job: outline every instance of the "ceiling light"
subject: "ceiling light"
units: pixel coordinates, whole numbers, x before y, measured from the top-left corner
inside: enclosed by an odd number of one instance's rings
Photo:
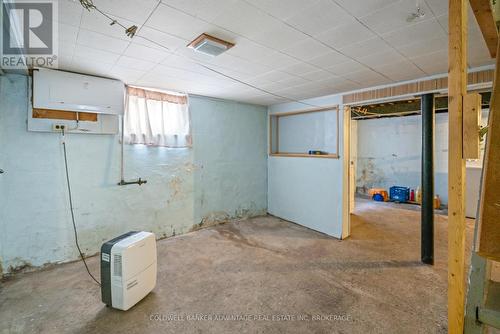
[[[234,46],[234,44],[215,37],[211,36],[207,34],[203,33],[194,40],[186,46],[197,52],[214,57],[219,55]]]

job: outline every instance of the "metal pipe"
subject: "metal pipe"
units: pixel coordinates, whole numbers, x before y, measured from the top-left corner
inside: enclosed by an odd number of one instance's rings
[[[421,106],[422,122],[422,146],[421,169],[421,187],[422,191],[421,216],[421,259],[424,264],[434,264],[434,122],[435,115],[434,104],[434,94],[426,94],[422,96]]]
[[[141,185],[147,183],[147,180],[142,180],[140,177],[138,180],[134,181],[124,181],[123,179],[117,184],[121,186],[127,185],[136,184]]]

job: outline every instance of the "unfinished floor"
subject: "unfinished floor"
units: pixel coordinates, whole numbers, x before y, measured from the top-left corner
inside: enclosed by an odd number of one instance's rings
[[[263,217],[217,226],[158,242],[158,285],[149,296],[129,311],[123,312],[105,307],[100,301],[100,290],[87,275],[81,262],[64,264],[46,270],[18,275],[0,284],[0,333],[100,333],[119,332],[128,333],[415,333],[447,333],[446,258],[447,217],[436,215],[436,263],[434,267],[420,264],[420,222],[419,213],[360,199],[353,218],[351,239],[340,241],[274,217]],[[237,320],[207,320],[206,315],[242,316]],[[469,254],[473,224],[469,219],[467,230],[467,254]],[[98,257],[89,260],[91,270],[98,274]],[[289,316],[288,321],[278,316]]]

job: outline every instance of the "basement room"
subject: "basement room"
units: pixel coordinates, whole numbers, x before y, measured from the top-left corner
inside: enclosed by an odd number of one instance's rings
[[[500,334],[500,87],[499,52],[500,1],[489,0],[1,0],[0,49],[0,333],[362,333],[403,333]]]

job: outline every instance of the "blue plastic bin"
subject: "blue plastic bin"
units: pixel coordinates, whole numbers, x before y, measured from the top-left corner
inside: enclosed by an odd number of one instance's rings
[[[408,187],[396,186],[391,186],[389,190],[389,196],[391,201],[400,202],[404,203],[408,201],[409,199],[409,193],[410,189]]]

